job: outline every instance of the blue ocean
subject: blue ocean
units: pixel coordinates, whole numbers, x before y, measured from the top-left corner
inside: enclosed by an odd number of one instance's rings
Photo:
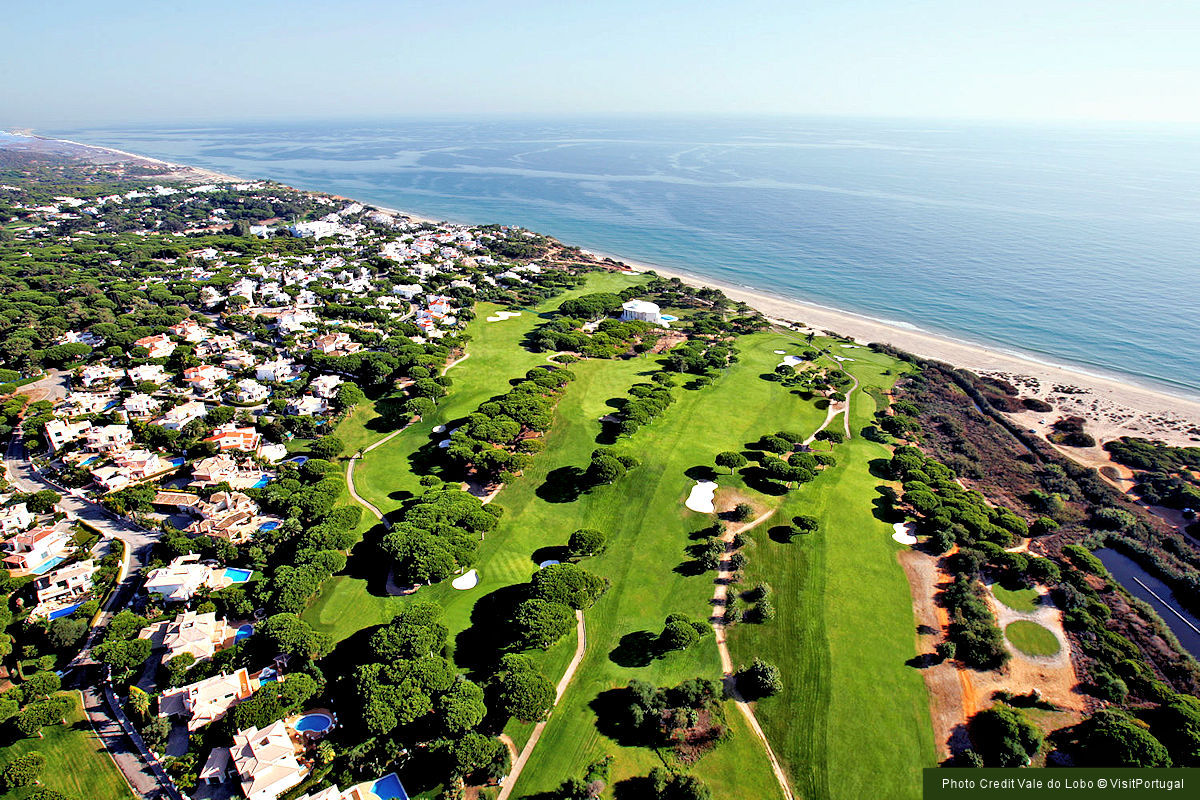
[[[55,135],[251,177],[263,177],[440,218],[522,225],[589,249],[854,312],[1057,363],[1116,375],[1181,394],[1200,394],[1200,130],[1122,126],[1033,127],[938,122],[795,118],[630,118],[553,120],[425,120],[175,126],[45,131]]]

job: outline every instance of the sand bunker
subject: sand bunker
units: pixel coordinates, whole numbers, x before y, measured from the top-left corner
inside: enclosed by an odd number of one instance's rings
[[[479,577],[476,569],[472,569],[464,574],[454,579],[451,584],[455,590],[465,590],[473,588],[479,583]]]
[[[836,355],[832,355],[832,358],[839,362],[852,362],[855,360],[853,359]]]
[[[892,538],[898,543],[911,546],[917,544],[917,537],[912,533],[916,526],[911,522],[898,522],[894,524],[894,531]]]
[[[698,481],[691,491],[685,505],[690,510],[703,513],[711,513],[715,511],[713,501],[717,487],[716,483],[712,481]]]
[[[438,424],[432,428],[432,432],[437,433],[442,433],[446,430],[446,426],[442,424]]]
[[[774,353],[778,355],[782,355],[786,353],[786,352],[787,351],[778,349],[773,351]]]
[[[439,441],[437,446],[442,449],[450,448],[452,441],[451,439],[445,439],[440,441]]]
[[[521,312],[498,311],[495,315],[487,317],[485,321],[492,322],[497,322],[512,318],[521,316]]]
[[[789,355],[785,355],[780,365],[796,366],[803,363],[803,359],[797,356]]]
[[[562,563],[558,560],[550,559],[542,562],[538,565],[539,569],[543,569],[547,567],[552,565],[556,565]]]

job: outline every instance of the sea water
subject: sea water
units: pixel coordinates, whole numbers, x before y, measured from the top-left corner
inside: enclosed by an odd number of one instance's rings
[[[1008,126],[943,122],[818,119],[617,118],[552,120],[423,120],[137,127],[46,132],[253,178],[264,177],[440,218],[521,225],[588,248],[1054,361],[1107,372],[1184,394],[1200,395],[1200,130],[1106,125],[1061,127]]]

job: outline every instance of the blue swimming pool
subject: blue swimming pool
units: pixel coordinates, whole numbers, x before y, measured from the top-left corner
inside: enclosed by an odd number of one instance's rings
[[[379,779],[372,785],[372,792],[381,800],[408,800],[408,796],[398,777],[395,773],[391,773]]]
[[[232,568],[224,568],[224,576],[229,579],[232,583],[243,583],[249,581],[252,574],[251,570]]]
[[[287,460],[298,465],[298,466],[302,466],[310,459],[306,456],[296,456]]]
[[[99,460],[99,455],[91,455],[86,458],[80,461],[79,464],[81,466],[85,466],[93,463]]]
[[[182,457],[173,457],[165,461],[175,467],[179,467],[183,466],[186,462],[186,458]]]
[[[271,476],[263,475],[260,479],[253,484],[251,488],[262,488],[268,485],[272,479]]]
[[[259,530],[262,531],[269,531],[277,529],[281,523],[277,521],[272,520],[261,524]]]
[[[66,558],[66,556],[58,556],[52,558],[31,571],[35,574],[41,575],[53,569],[63,562]]]
[[[249,624],[245,624],[240,627],[235,634],[235,642],[243,640],[250,637],[253,633],[253,625]]]
[[[333,727],[334,721],[330,715],[320,712],[314,712],[303,716],[298,719],[294,725],[294,729],[299,732],[312,733],[314,734],[327,732]]]
[[[674,316],[666,314],[660,315],[660,319],[665,322],[672,322],[677,320],[678,318]]]
[[[48,615],[48,619],[53,620],[70,615],[73,612],[84,604],[81,602],[66,607],[55,610]]]

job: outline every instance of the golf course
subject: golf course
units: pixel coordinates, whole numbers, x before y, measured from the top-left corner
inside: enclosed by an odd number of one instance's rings
[[[533,466],[505,485],[492,501],[505,509],[499,525],[481,542],[474,565],[480,579],[474,588],[456,591],[447,580],[405,596],[388,596],[380,569],[355,553],[345,573],[330,580],[303,618],[340,641],[369,626],[385,623],[407,602],[432,601],[442,605],[457,664],[469,674],[495,657],[495,611],[514,588],[528,582],[542,560],[563,558],[571,531],[588,527],[608,534],[604,551],[579,563],[611,584],[587,613],[584,657],[517,780],[513,798],[551,791],[598,759],[612,755],[611,781],[618,785],[664,764],[700,773],[715,797],[784,798],[763,744],[730,700],[723,701],[729,735],[692,765],[673,763],[673,754],[628,742],[607,725],[613,693],[635,679],[663,687],[694,678],[722,679],[721,661],[711,634],[692,647],[662,655],[652,645],[670,613],[705,622],[711,614],[714,573],[699,567],[692,551],[716,516],[684,507],[698,479],[715,479],[717,512],[743,501],[770,518],[748,533],[742,579],[730,593],[767,583],[778,615],[767,623],[740,622],[727,629],[735,669],[759,656],[780,668],[783,691],[756,703],[755,712],[796,797],[918,797],[920,768],[936,764],[926,693],[919,672],[905,663],[915,655],[912,607],[890,525],[874,516],[877,479],[870,462],[888,457],[887,448],[859,436],[904,365],[869,349],[840,350],[842,344],[778,329],[737,337],[738,359],[707,385],[688,389],[677,379],[670,407],[632,435],[612,441],[601,420],[632,387],[660,370],[661,356],[647,353],[624,359],[587,359],[568,365],[577,378],[566,388]],[[357,460],[353,476],[358,495],[388,516],[424,489],[419,481],[439,437],[434,426],[451,425],[548,358],[523,347],[523,340],[562,300],[590,292],[619,290],[643,279],[618,273],[590,274],[588,282],[516,317],[487,322],[497,307],[480,304],[468,329],[467,356],[446,372],[453,382],[434,415],[416,422]],[[781,355],[823,346],[843,358],[821,357],[859,381],[849,403],[849,439],[842,444],[817,443],[813,450],[831,452],[836,462],[793,490],[774,495],[740,473],[714,467],[714,456],[723,451],[745,452],[764,435],[786,430],[808,437],[827,420],[827,401],[806,396],[771,379]],[[581,489],[577,477],[602,444],[633,456],[641,463],[612,484]],[[364,405],[338,429],[348,456],[384,438],[375,411]],[[574,634],[545,650],[529,652],[556,683],[576,650]],[[777,528],[800,513],[818,518],[818,530],[787,542]],[[512,721],[505,731],[521,749],[533,726]],[[367,511],[361,527],[366,532],[378,521]],[[840,414],[828,423],[832,431],[846,427]]]

